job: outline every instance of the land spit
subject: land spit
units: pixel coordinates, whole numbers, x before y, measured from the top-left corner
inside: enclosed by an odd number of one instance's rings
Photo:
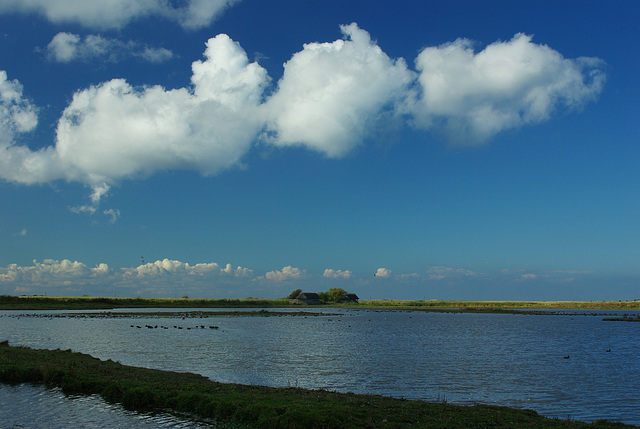
[[[310,307],[306,304],[291,304],[288,299],[260,299],[256,298],[238,299],[163,298],[116,298],[83,296],[79,297],[24,296],[3,295],[0,298],[0,310],[38,310],[55,309],[60,310],[134,308],[299,308]],[[460,301],[438,300],[379,300],[362,300],[358,303],[336,304],[323,305],[323,307],[352,308],[369,308],[438,310],[457,309],[462,311],[485,310],[560,310],[567,309],[578,310],[640,310],[640,300],[626,301]]]
[[[634,427],[620,423],[601,421],[591,423],[545,418],[533,411],[486,405],[462,406],[449,404],[391,398],[377,395],[367,395],[295,388],[278,388],[217,383],[199,375],[132,367],[109,360],[105,361],[69,350],[38,350],[22,347],[12,347],[5,341],[0,343],[0,383],[39,383],[51,387],[59,387],[67,394],[99,394],[107,401],[121,404],[130,410],[188,413],[203,419],[208,419],[217,427],[321,428],[466,428],[470,427],[513,428],[599,428]]]

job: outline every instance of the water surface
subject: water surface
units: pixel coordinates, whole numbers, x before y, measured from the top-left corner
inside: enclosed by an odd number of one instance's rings
[[[198,429],[210,426],[187,419],[164,413],[142,413],[129,411],[117,405],[107,403],[97,395],[71,396],[65,396],[60,389],[46,389],[42,386],[38,386],[27,384],[12,386],[0,383],[0,427],[5,428],[55,429],[82,428],[121,429],[126,428],[148,429],[163,428]]]
[[[463,404],[490,404],[532,409],[546,416],[588,421],[604,418],[640,425],[640,393],[635,385],[640,376],[640,323],[603,322],[601,316],[444,313],[324,309],[328,313],[341,313],[327,316],[154,318],[154,310],[147,310],[148,317],[91,318],[87,317],[50,317],[61,312],[29,312],[29,317],[19,317],[17,312],[0,312],[0,340],[8,339],[10,344],[41,348],[70,349],[129,365],[202,374],[216,381],[259,385],[284,386],[379,394],[397,397]]]

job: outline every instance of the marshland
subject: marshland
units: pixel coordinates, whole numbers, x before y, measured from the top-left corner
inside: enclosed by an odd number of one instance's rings
[[[638,316],[638,302],[558,303],[523,303],[419,301],[415,302],[362,302],[356,305],[304,306],[259,300],[254,306],[249,300],[179,300],[26,297],[6,301],[0,315],[0,338],[3,342],[0,365],[4,382],[32,381],[60,387],[67,393],[96,393],[133,409],[189,411],[212,420],[241,422],[251,427],[475,427],[585,427],[614,427],[616,422],[640,425],[640,396],[633,385],[640,375],[637,355],[640,324],[616,322]],[[173,384],[185,385],[182,376],[199,386],[181,389],[181,395],[170,393]],[[94,378],[103,371],[111,371],[107,378]],[[122,381],[136,379],[135,387]]]

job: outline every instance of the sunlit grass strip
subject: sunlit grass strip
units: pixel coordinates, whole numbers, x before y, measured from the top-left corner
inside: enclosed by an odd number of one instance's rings
[[[640,300],[626,301],[482,301],[426,300],[391,300],[382,299],[378,300],[361,300],[359,306],[376,307],[410,307],[433,308],[488,308],[511,309],[600,309],[611,310],[615,309],[626,310],[640,310]]]
[[[493,406],[458,406],[449,404],[397,399],[373,395],[360,395],[294,388],[275,388],[216,383],[200,375],[162,371],[127,366],[111,361],[103,361],[84,354],[59,350],[37,350],[20,347],[11,347],[7,341],[0,343],[0,381],[7,383],[31,382],[60,387],[66,394],[99,394],[107,401],[121,404],[128,409],[144,411],[155,410],[172,410],[183,413],[190,413],[203,418],[229,420],[253,427],[276,428],[391,428],[411,427],[416,428],[597,428],[630,427],[622,424],[603,421],[589,423],[544,418],[533,411]]]
[[[209,299],[187,298],[148,298],[138,297],[134,298],[120,297],[90,297],[86,296],[78,297],[25,296],[16,296],[2,295],[0,299],[0,309],[6,310],[17,309],[45,310],[50,309],[102,309],[125,308],[252,308],[286,307],[290,305],[286,299]]]
[[[257,298],[235,299],[168,298],[120,297],[91,297],[87,296],[77,297],[25,296],[1,295],[0,300],[0,310],[43,310],[64,309],[68,310],[85,309],[144,308],[273,308],[300,307],[305,305],[291,303],[286,299],[263,299]],[[428,308],[491,309],[589,309],[622,310],[640,310],[640,300],[628,301],[461,301],[439,300],[396,300],[380,299],[378,300],[362,300],[358,303],[338,304],[322,304],[327,307],[359,307]]]

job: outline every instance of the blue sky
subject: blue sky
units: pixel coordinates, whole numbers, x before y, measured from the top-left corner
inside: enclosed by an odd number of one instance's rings
[[[639,35],[640,4],[636,2],[570,1],[395,1],[349,1],[265,2],[254,0],[126,1],[8,0],[0,8],[0,294],[92,295],[101,296],[282,297],[297,288],[316,292],[339,286],[366,299],[604,300],[640,298],[640,264]]]

